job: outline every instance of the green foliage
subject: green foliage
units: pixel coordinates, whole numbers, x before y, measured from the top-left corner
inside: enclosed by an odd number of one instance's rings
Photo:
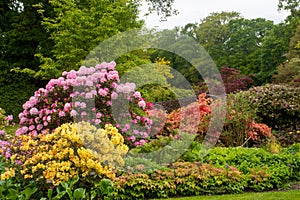
[[[300,143],[300,127],[297,127],[297,129],[289,128],[288,128],[284,130],[275,130],[273,131],[273,135],[275,136],[277,141],[283,146],[286,147],[292,145],[296,143]]]
[[[299,58],[292,58],[289,62],[285,63],[282,64],[277,67],[277,71],[273,76],[273,82],[277,84],[284,84],[284,83],[297,86],[298,85],[300,86],[298,82],[295,81],[299,78],[300,78],[300,62]]]
[[[2,129],[7,125],[8,121],[6,118],[7,116],[5,114],[5,110],[1,108],[0,109],[0,129]]]
[[[299,19],[299,8],[300,6],[299,1],[295,0],[279,0],[278,6],[279,10],[285,10],[290,11],[291,14],[287,17],[287,20],[290,21],[293,19],[291,18],[296,18],[295,21]]]
[[[221,143],[226,146],[238,146],[242,145],[246,141],[249,136],[247,134],[248,127],[250,123],[256,119],[255,111],[248,100],[248,98],[241,92],[239,93],[233,94],[229,94],[227,97],[227,109],[225,122],[222,134],[221,133],[220,139]]]
[[[255,77],[255,82],[259,85],[270,82],[272,74],[276,71],[276,66],[277,66],[286,60],[286,53],[288,52],[289,48],[289,42],[291,35],[288,24],[282,23],[273,26],[272,30],[267,31],[267,36],[262,39],[261,50],[261,70]]]
[[[124,199],[122,198],[130,199],[163,198],[174,196],[185,196],[205,194],[239,193],[243,190],[246,183],[241,173],[234,168],[226,169],[217,168],[209,164],[202,164],[198,162],[193,163],[181,162],[172,164],[167,170],[160,170],[147,174],[140,173],[132,174],[124,174],[121,176],[116,178],[115,181],[117,192],[115,199]]]
[[[0,198],[4,200],[17,200],[21,199],[24,200],[28,200],[33,198],[33,196],[38,196],[39,192],[38,191],[38,186],[33,183],[29,184],[27,182],[27,185],[22,184],[16,180],[9,180],[5,181],[0,181]]]
[[[234,19],[229,22],[229,40],[226,42],[225,47],[226,55],[227,55],[225,64],[229,65],[231,67],[241,70],[241,74],[254,74],[260,72],[261,60],[261,46],[263,38],[267,37],[268,33],[274,26],[273,22],[262,18],[252,19],[251,20],[242,18],[240,19]]]
[[[72,69],[77,69],[88,54],[94,48],[102,41],[120,32],[125,31],[131,28],[136,28],[141,27],[142,22],[138,20],[138,3],[134,1],[119,0],[113,2],[104,0],[98,1],[96,0],[85,2],[86,1],[78,2],[68,0],[59,2],[53,1],[49,2],[53,10],[53,15],[49,16],[43,4],[36,5],[40,14],[43,17],[42,24],[47,33],[51,34],[51,39],[54,43],[51,50],[51,55],[42,52],[36,54],[42,63],[37,70],[33,71],[36,78],[43,79],[47,79],[59,76],[63,71],[69,71]]]
[[[277,73],[273,75],[274,81],[276,83],[286,83],[294,85],[299,85],[299,79],[297,83],[297,81],[300,77],[299,57],[300,53],[299,46],[298,46],[300,39],[300,25],[298,25],[296,29],[295,33],[293,37],[291,37],[289,45],[289,51],[287,55],[288,60],[277,67]]]
[[[277,130],[288,128],[296,129],[300,123],[300,87],[293,87],[282,85],[274,85],[270,84],[265,86],[255,87],[250,89],[249,92],[245,92],[246,95],[248,95],[252,108],[256,111],[256,115],[260,118],[259,121],[263,123],[267,124],[274,129]]]
[[[232,20],[241,18],[240,14],[236,12],[223,12],[219,13],[212,13],[208,16],[206,18],[202,19],[200,23],[197,27],[195,31],[196,38],[200,45],[204,47],[205,49],[210,55],[215,62],[218,67],[219,67],[225,64],[230,64],[228,63],[224,63],[223,60],[226,56],[224,50],[224,46],[225,42],[229,39],[230,35],[229,22]]]
[[[67,193],[70,200],[79,200],[84,198],[85,196],[86,189],[82,188],[77,188],[73,191],[72,192],[72,188],[74,185],[79,179],[79,177],[76,178],[72,180],[67,181],[69,182],[63,182],[61,183],[62,187],[66,190],[65,191],[60,193]]]
[[[174,3],[174,0],[146,0],[146,1],[150,7],[149,6],[148,10],[150,13],[155,12],[162,18],[159,18],[163,21],[167,19],[165,18],[172,16],[172,15],[176,15],[178,12],[177,10],[172,8],[172,4]]]
[[[188,152],[181,157],[186,161],[200,161],[212,164],[216,167],[221,167],[228,168],[230,165],[235,167],[244,174],[249,175],[253,182],[250,181],[248,187],[252,190],[258,191],[268,189],[285,187],[287,183],[300,180],[299,170],[300,164],[300,156],[299,145],[296,144],[288,148],[283,149],[281,153],[275,154],[267,151],[261,148],[225,148],[217,147],[209,151],[209,154],[203,157],[199,153],[202,145],[194,143],[191,147]]]
[[[209,195],[214,194],[235,193],[239,193],[243,191],[262,191],[286,187],[286,184],[292,181],[299,180],[299,152],[296,154],[285,153],[279,154],[273,154],[261,149],[225,148],[214,148],[207,157],[201,158],[204,162],[214,163],[212,164],[207,164],[196,162],[177,162],[169,166],[168,169],[154,171],[146,174],[142,173],[125,173],[115,179],[116,189],[115,199],[135,199],[158,198],[165,198],[173,196]]]
[[[34,85],[27,82],[23,80],[20,80],[20,82],[13,82],[10,84],[4,85],[0,87],[0,107],[5,108],[7,114],[11,114],[13,115],[15,120],[19,119],[17,118],[18,114],[23,110],[22,106],[24,102],[29,99],[29,98],[34,92],[37,88]]]

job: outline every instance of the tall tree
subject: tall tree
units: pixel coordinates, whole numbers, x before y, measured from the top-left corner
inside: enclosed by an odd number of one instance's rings
[[[246,74],[255,74],[260,71],[261,61],[261,48],[263,39],[269,32],[274,26],[272,21],[266,20],[262,18],[252,19],[247,19],[242,18],[238,19],[230,20],[229,25],[230,36],[225,44],[225,48],[227,55],[223,64],[227,64],[232,67],[241,70],[241,73]]]
[[[24,74],[16,74],[10,70],[16,67],[22,69],[27,68],[34,69],[38,69],[40,62],[34,55],[36,53],[41,51],[48,52],[48,46],[52,45],[48,38],[50,35],[46,33],[41,25],[41,18],[38,14],[35,7],[31,6],[39,2],[43,2],[46,8],[47,2],[48,1],[44,0],[39,1],[35,0],[25,0],[21,1],[15,0],[5,0],[0,2],[0,37],[0,93],[0,107],[4,108],[7,113],[13,114],[16,116],[21,110],[21,106],[33,93],[36,87],[39,83]]]
[[[223,12],[219,13],[212,13],[208,16],[206,18],[202,19],[197,28],[197,29],[196,33],[198,42],[200,43],[210,55],[213,59],[218,67],[220,67],[225,64],[222,61],[222,55],[224,55],[224,48],[223,48],[225,43],[230,37],[229,22],[234,19],[237,19],[241,17],[239,13],[235,12]]]
[[[58,1],[54,0],[50,1],[54,15],[49,17],[46,14],[43,5],[40,5],[39,9],[39,13],[43,15],[43,19],[42,23],[45,28],[51,35],[54,45],[51,50],[52,55],[41,53],[36,55],[42,60],[39,71],[27,69],[26,70],[35,75],[36,78],[47,79],[59,76],[63,71],[67,71],[80,66],[83,60],[94,47],[104,40],[120,32],[133,28],[141,27],[142,21],[138,21],[138,4],[127,0],[93,0],[76,2],[71,0]]]
[[[271,82],[271,78],[272,76],[276,71],[276,66],[277,66],[286,60],[286,55],[289,50],[289,41],[290,35],[288,29],[288,25],[284,23],[280,23],[280,24],[275,25],[272,30],[270,30],[266,37],[264,37],[262,41],[261,52],[261,67],[260,72],[256,75],[255,80],[256,78],[256,83],[260,85],[266,83]]]
[[[279,83],[289,83],[296,84],[297,81],[299,86],[300,70],[300,44],[299,46],[300,38],[300,23],[297,27],[297,28],[293,37],[291,37],[290,42],[290,46],[289,51],[287,54],[287,60],[281,64],[277,66],[277,72],[273,75],[274,81],[274,82]]]

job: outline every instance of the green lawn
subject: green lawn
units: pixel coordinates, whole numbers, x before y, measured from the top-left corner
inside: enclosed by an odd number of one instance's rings
[[[291,190],[289,191],[272,192],[254,193],[250,193],[231,195],[227,195],[207,196],[199,196],[194,197],[174,198],[170,198],[168,199],[179,200],[300,200],[300,190]]]

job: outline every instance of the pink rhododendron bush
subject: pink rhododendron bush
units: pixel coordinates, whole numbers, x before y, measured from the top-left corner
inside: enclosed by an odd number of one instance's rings
[[[118,73],[115,69],[116,63],[111,61],[110,63],[103,63],[89,68],[82,65],[78,71],[72,70],[69,72],[63,72],[62,76],[57,79],[53,79],[49,81],[45,88],[41,88],[35,92],[33,96],[23,105],[23,112],[19,114],[20,123],[21,127],[16,131],[16,135],[31,135],[35,136],[41,133],[50,132],[54,132],[56,128],[64,123],[86,121],[93,125],[103,127],[107,124],[111,124],[118,128],[120,132],[124,137],[127,144],[131,146],[138,146],[146,143],[150,133],[152,121],[146,116],[151,105],[142,98],[140,92],[136,91],[134,83],[125,83],[121,84]]]

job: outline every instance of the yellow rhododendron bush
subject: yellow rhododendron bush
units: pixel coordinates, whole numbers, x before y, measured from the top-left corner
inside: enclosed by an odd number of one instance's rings
[[[110,124],[105,125],[105,129],[99,129],[85,122],[81,122],[74,124],[70,123],[61,125],[51,134],[47,133],[41,134],[36,137],[29,135],[24,135],[16,136],[12,142],[10,161],[13,167],[7,168],[5,173],[1,174],[1,179],[4,180],[17,175],[21,176],[25,179],[32,179],[36,181],[40,181],[54,185],[58,185],[62,182],[76,177],[87,178],[90,176],[96,176],[114,178],[117,167],[125,164],[122,158],[128,151],[128,147],[124,143],[123,136],[119,133],[117,129]]]

